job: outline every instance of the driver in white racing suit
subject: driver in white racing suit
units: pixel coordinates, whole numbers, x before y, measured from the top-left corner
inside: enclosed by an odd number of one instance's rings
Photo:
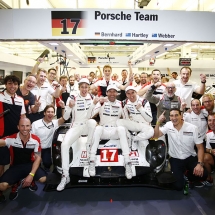
[[[139,132],[136,136],[132,136],[127,133],[129,137],[129,140],[131,137],[132,141],[132,149],[136,151],[136,145],[137,141],[142,141],[150,139],[154,134],[154,130],[152,126],[150,124],[152,120],[152,116],[150,106],[148,101],[138,96],[136,90],[133,86],[128,86],[125,91],[128,99],[124,100],[123,117],[125,119],[118,119],[117,122],[117,126],[123,126],[128,130],[134,132]]]
[[[97,149],[99,145],[99,141],[102,139],[119,139],[122,151],[124,157],[125,167],[125,174],[128,179],[131,179],[132,177],[131,162],[129,156],[129,150],[127,137],[125,128],[121,126],[117,126],[116,123],[117,119],[119,119],[122,115],[122,105],[121,101],[116,100],[118,88],[114,85],[108,85],[106,95],[107,93],[107,96],[108,100],[103,103],[102,103],[104,99],[100,98],[100,102],[98,102],[94,109],[94,115],[99,113],[100,119],[99,125],[96,128],[93,137],[93,143],[90,154],[90,161],[89,172],[90,176],[95,176],[96,172],[95,169],[96,155]]]
[[[91,144],[93,135],[96,125],[96,121],[92,119],[89,118],[91,118],[92,108],[94,107],[93,103],[97,103],[97,102],[96,98],[93,102],[92,98],[88,92],[89,88],[89,80],[86,78],[82,78],[79,82],[79,88],[80,92],[81,93],[76,96],[70,96],[67,101],[67,105],[65,110],[67,113],[69,108],[71,113],[72,111],[72,120],[70,129],[67,132],[65,136],[61,145],[61,149],[62,167],[63,171],[61,181],[57,188],[57,191],[62,191],[65,187],[70,181],[69,172],[69,150],[72,144],[82,135],[88,135],[87,143],[85,144],[89,145]]]

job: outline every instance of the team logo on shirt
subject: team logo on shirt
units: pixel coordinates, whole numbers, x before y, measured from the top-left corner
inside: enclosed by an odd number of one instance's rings
[[[185,132],[184,130],[183,135],[188,136],[193,136],[193,132]]]

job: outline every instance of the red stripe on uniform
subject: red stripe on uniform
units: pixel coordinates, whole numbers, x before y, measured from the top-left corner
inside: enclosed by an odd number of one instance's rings
[[[63,28],[63,24],[60,22],[64,19],[52,19],[52,28]],[[68,18],[67,20],[67,29],[69,28],[73,28],[76,23],[77,22],[71,22]],[[85,20],[81,19],[77,27],[78,28],[84,28],[85,26]]]

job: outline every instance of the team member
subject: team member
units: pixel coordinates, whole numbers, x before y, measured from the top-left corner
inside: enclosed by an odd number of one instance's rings
[[[47,100],[47,99],[48,93],[56,98],[58,98],[60,95],[60,83],[59,85],[57,81],[52,82],[53,87],[54,86],[56,86],[56,90],[53,89],[49,84],[45,82],[47,73],[45,70],[41,69],[39,69],[37,73],[37,85],[30,91],[38,98],[40,98],[40,103],[41,103],[39,107],[38,112],[30,114],[29,117],[31,121],[32,122],[33,122],[42,118],[43,118],[44,109],[48,103]]]
[[[119,81],[120,84],[124,85],[128,82],[127,78],[128,74],[128,71],[125,69],[123,69],[121,73],[122,80]],[[125,90],[121,90],[119,95],[117,97],[118,100],[122,101],[126,99]]]
[[[193,92],[203,95],[205,91],[206,76],[204,74],[200,74],[201,85],[199,86],[198,87],[197,83],[189,80],[191,75],[192,71],[190,67],[182,67],[180,71],[180,75],[181,77],[180,79],[173,82],[174,83],[176,87],[176,91],[175,94],[181,98],[183,98],[184,99],[186,104],[186,108],[190,108],[192,96]]]
[[[204,162],[203,164],[204,156],[204,148],[202,143],[202,139],[198,135],[198,127],[191,124],[183,121],[181,113],[179,109],[175,108],[170,110],[170,121],[166,123],[163,127],[158,127],[165,119],[164,114],[161,114],[156,124],[154,131],[154,137],[157,138],[161,137],[163,135],[168,134],[169,152],[170,157],[169,162],[170,160],[171,170],[176,180],[174,186],[176,190],[182,190],[184,186],[184,174],[185,170],[188,170],[188,177],[189,181],[194,182],[198,180],[205,180],[207,177],[207,171],[204,167]],[[194,148],[195,144],[198,150],[198,155],[196,155]]]
[[[51,105],[47,105],[44,110],[44,117],[41,119],[34,122],[33,121],[32,128],[32,133],[36,135],[40,138],[41,144],[41,149],[42,147],[41,154],[42,162],[44,167],[46,171],[49,171],[52,164],[51,149],[53,136],[55,131],[60,125],[64,123],[64,121],[68,119],[70,115],[70,111],[68,114],[68,109],[64,116],[58,119],[53,120],[53,119],[55,115],[55,107]]]
[[[134,80],[136,84],[134,86],[137,92],[138,91],[142,88],[140,87],[142,87],[140,81],[140,75],[139,74],[135,74],[134,76]]]
[[[10,135],[14,133],[18,132],[17,125],[19,121],[20,117],[25,117],[25,112],[26,114],[23,98],[17,96],[16,92],[20,84],[20,82],[19,78],[13,75],[9,75],[5,77],[4,82],[6,88],[5,91],[1,92],[0,95],[0,138]],[[4,170],[4,165],[10,164],[10,160],[9,151],[7,147],[3,147],[1,148],[0,149],[0,176],[3,174]],[[7,110],[10,111],[3,115],[3,112]]]
[[[100,87],[99,88],[98,96],[102,96],[105,97],[106,95],[106,90],[108,85],[114,85],[121,90],[125,90],[126,87],[130,85],[130,83],[132,80],[132,72],[131,63],[129,60],[128,64],[129,68],[129,81],[124,85],[123,85],[116,81],[111,80],[112,67],[110,65],[106,65],[103,67],[103,71],[104,77],[103,79],[99,80],[90,86],[91,88],[92,89],[96,87]]]
[[[24,178],[22,182],[22,187],[29,187],[33,180],[37,180],[43,183],[46,181],[46,173],[39,166],[41,161],[40,152],[40,141],[38,137],[30,133],[31,128],[31,124],[29,118],[23,118],[19,120],[18,128],[19,132],[1,139],[0,140],[0,147],[6,146],[6,147],[10,148],[11,156],[11,165],[8,170],[4,173],[0,179],[0,202],[6,201],[2,191],[6,190],[11,185],[17,184],[17,186],[13,188],[9,196],[10,200],[15,200],[18,196],[18,182]]]
[[[67,101],[67,106],[65,110],[67,111],[68,108],[72,108],[72,120],[70,129],[67,132],[65,136],[61,145],[62,168],[63,170],[61,181],[57,188],[57,191],[62,191],[65,187],[70,181],[69,172],[69,149],[74,142],[78,140],[78,138],[82,135],[88,135],[87,144],[86,142],[87,147],[90,147],[92,141],[92,137],[96,126],[96,121],[92,119],[90,119],[91,117],[92,110],[93,106],[92,103],[96,101],[96,97],[93,102],[92,98],[88,92],[89,88],[89,80],[86,78],[84,78],[80,80],[79,85],[80,94],[78,94],[75,98],[74,96],[70,96]]]
[[[204,114],[204,116],[206,116],[207,118],[208,114],[210,114],[214,112],[215,112],[215,107],[214,102],[215,104],[214,98],[212,94],[204,94],[202,97],[202,103],[204,106],[204,108],[202,110]]]
[[[145,95],[145,99],[146,99],[157,106],[157,117],[159,117],[165,110],[165,117],[166,121],[170,121],[169,116],[169,112],[171,108],[182,108],[185,106],[181,106],[182,104],[181,98],[175,95],[176,88],[174,83],[170,83],[172,82],[166,84],[166,88],[164,93],[161,98],[160,95],[160,94],[155,95],[153,94],[156,89],[157,88],[161,86],[161,82],[156,82],[158,83],[153,84],[148,90]]]
[[[151,82],[147,82],[138,92],[139,97],[140,96],[143,96],[148,90],[151,86],[161,81],[161,74],[160,70],[156,69],[155,68],[152,72],[151,78]],[[157,117],[157,108],[155,104],[150,102],[150,105],[153,119],[152,121],[152,125],[155,125]],[[162,96],[165,91],[166,86],[163,84],[159,85],[161,86],[156,87],[156,88],[153,93],[155,95],[160,95],[161,98]]]
[[[207,119],[204,115],[201,110],[201,102],[197,99],[195,99],[191,101],[191,112],[185,112],[183,117],[184,121],[185,121],[197,126],[198,127],[199,135],[200,133],[200,138],[202,138],[202,140],[205,140],[207,129],[208,131]]]
[[[76,84],[75,78],[72,74],[69,78],[69,82],[67,88],[67,92],[71,93],[69,94],[71,95],[75,95],[76,96],[77,95],[79,91],[78,88],[78,84]]]
[[[210,127],[211,131],[209,131],[206,135],[206,152],[204,155],[204,160],[205,166],[208,172],[208,176],[206,180],[207,181],[202,181],[202,184],[208,186],[213,186],[213,179],[211,176],[212,167],[214,167],[215,161],[215,113],[210,113],[208,117],[208,126]]]
[[[144,72],[143,71],[140,75],[140,82],[141,86],[145,85],[147,82],[147,80],[148,74]]]
[[[152,137],[154,133],[154,129],[152,128],[150,124],[152,120],[152,116],[150,106],[148,101],[138,96],[136,90],[133,86],[128,86],[126,89],[126,95],[128,99],[124,101],[123,100],[124,105],[123,112],[123,118],[125,119],[118,119],[117,121],[117,125],[119,126],[123,126],[127,129],[134,132],[139,132],[136,136],[132,136],[132,146],[135,151],[136,147],[136,141],[139,141],[146,140]]]
[[[36,78],[35,76],[30,74],[30,75],[27,76],[24,82],[23,86],[19,87],[17,91],[16,92],[17,95],[23,98],[26,112],[26,117],[28,117],[31,112],[36,113],[38,111],[40,104],[39,98],[35,98],[35,97],[31,92],[31,91],[35,86],[37,82]]]
[[[59,101],[63,101],[65,105],[66,103],[66,102],[70,94],[69,93],[68,91],[67,93],[67,83],[68,79],[67,76],[63,75],[64,76],[60,76],[59,80],[60,86],[61,84],[60,89],[60,97],[56,99],[56,100],[55,104],[56,102],[57,112],[56,110],[57,119],[61,118],[64,110],[59,103]]]
[[[107,88],[107,92],[106,92],[108,100],[105,102],[101,104],[100,102],[95,106],[94,110],[93,115],[99,114],[100,118],[99,126],[96,127],[93,137],[93,144],[90,153],[90,160],[89,173],[91,176],[95,176],[96,172],[95,170],[96,154],[100,139],[120,139],[120,143],[124,157],[125,165],[125,174],[128,179],[132,179],[131,161],[130,163],[129,153],[128,140],[127,142],[126,132],[125,128],[121,126],[117,126],[116,122],[122,115],[122,106],[121,101],[116,100],[117,92],[118,88],[114,85],[109,85]]]

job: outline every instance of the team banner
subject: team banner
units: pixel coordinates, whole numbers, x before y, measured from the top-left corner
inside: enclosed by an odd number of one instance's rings
[[[13,10],[1,10],[0,17],[0,29],[5,29],[0,32],[0,39],[14,39],[23,40],[27,39],[50,40],[65,40],[71,39],[74,40],[90,39],[105,40],[119,40],[162,41],[180,41],[184,42],[188,41],[193,42],[215,42],[215,29],[214,27],[215,13],[211,12],[198,12],[176,11],[142,10],[107,10],[91,9],[85,10],[45,9],[19,9]]]

